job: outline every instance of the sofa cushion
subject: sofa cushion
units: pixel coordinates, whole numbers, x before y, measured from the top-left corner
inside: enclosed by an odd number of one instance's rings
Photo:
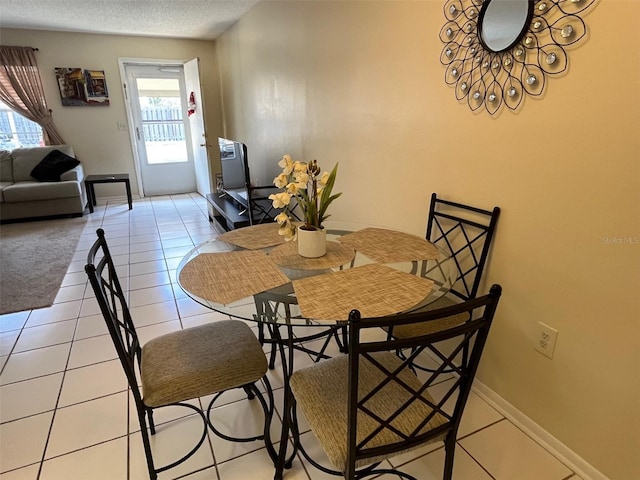
[[[27,148],[20,148],[14,149],[11,153],[13,160],[13,180],[17,182],[20,181],[34,181],[30,174],[34,167],[49,153],[54,150],[58,150],[72,157],[75,157],[72,147],[69,145],[58,145],[54,146],[39,147]]]
[[[83,182],[84,178],[84,173],[83,168],[81,163],[74,168],[68,171],[61,174],[60,179],[62,181],[68,181]]]
[[[0,181],[0,203],[4,202],[4,196],[3,194],[4,188],[9,186],[13,184],[13,182],[8,182]]]
[[[76,167],[80,162],[74,158],[56,149],[48,153],[33,169],[30,174],[34,178],[43,182],[59,182],[61,174]]]
[[[0,182],[13,182],[13,159],[11,153],[8,151],[0,150]]]
[[[8,203],[45,200],[51,200],[72,197],[80,197],[80,184],[72,181],[54,182],[47,182],[28,181],[24,182],[18,182],[6,187],[2,191],[4,201]]]

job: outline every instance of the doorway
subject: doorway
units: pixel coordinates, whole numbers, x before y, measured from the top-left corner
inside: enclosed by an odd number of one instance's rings
[[[141,64],[123,62],[125,82],[124,86],[130,125],[130,130],[141,190],[141,196],[148,196],[187,193],[196,191],[196,175],[193,158],[190,125],[188,121],[184,70],[182,65]]]

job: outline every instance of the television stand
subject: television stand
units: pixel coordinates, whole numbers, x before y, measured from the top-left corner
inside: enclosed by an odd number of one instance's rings
[[[216,221],[227,231],[243,227],[250,225],[250,221],[247,208],[234,200],[228,195],[224,194],[212,193],[206,195],[208,206],[208,215],[210,221]]]
[[[251,187],[248,191],[248,205],[246,205],[225,192],[207,194],[206,197],[208,204],[208,213],[210,221],[216,220],[227,231],[250,225],[273,222],[276,216],[281,210],[273,208],[272,201],[268,199],[269,194],[278,192],[278,190],[270,186],[263,187]]]

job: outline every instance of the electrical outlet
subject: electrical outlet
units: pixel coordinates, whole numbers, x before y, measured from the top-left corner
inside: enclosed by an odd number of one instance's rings
[[[553,355],[557,339],[558,331],[539,321],[539,327],[538,334],[536,338],[536,342],[535,349],[539,352],[551,359]]]

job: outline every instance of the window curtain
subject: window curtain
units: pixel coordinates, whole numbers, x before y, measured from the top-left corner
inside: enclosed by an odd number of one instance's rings
[[[0,46],[0,99],[14,111],[39,124],[43,129],[44,144],[49,145],[60,145],[65,143],[61,136],[56,129],[53,122],[51,111],[47,106],[43,88],[33,48],[26,47]]]

